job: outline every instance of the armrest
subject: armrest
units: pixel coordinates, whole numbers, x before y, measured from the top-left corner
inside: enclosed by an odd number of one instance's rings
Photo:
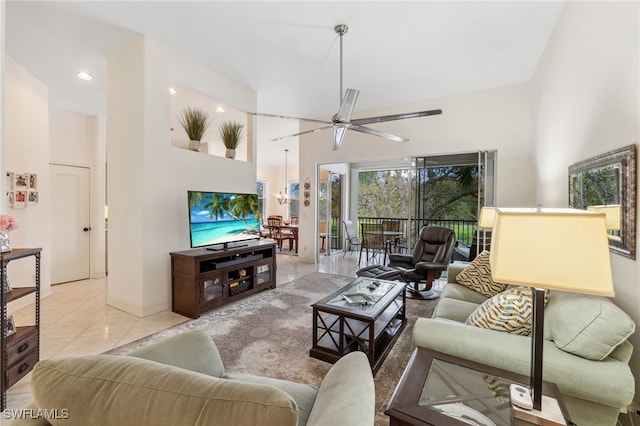
[[[415,270],[420,270],[443,271],[447,269],[448,263],[441,263],[423,262],[419,262],[415,264]]]
[[[126,355],[154,361],[167,365],[183,368],[192,371],[216,377],[221,377],[225,375],[223,363],[218,350],[210,336],[199,330],[195,330],[177,335],[147,346],[132,352]]]
[[[456,279],[457,275],[463,271],[468,265],[469,264],[456,263],[452,263],[448,265],[447,272],[447,282],[450,283],[457,283]]]
[[[375,391],[372,373],[367,356],[362,352],[352,352],[338,360],[331,368],[320,385],[316,399],[307,423],[308,426],[342,425],[373,425],[375,421]]]
[[[412,259],[413,261],[412,255],[395,253],[389,253],[389,262],[388,266],[408,266],[409,268],[413,268]]]

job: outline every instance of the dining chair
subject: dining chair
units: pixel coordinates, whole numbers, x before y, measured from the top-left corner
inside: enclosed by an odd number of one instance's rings
[[[293,233],[284,233],[281,224],[281,220],[277,218],[270,217],[268,220],[268,226],[269,234],[270,238],[276,241],[280,250],[282,250],[283,241],[288,241],[289,250],[291,250],[293,245],[293,240],[294,238]]]

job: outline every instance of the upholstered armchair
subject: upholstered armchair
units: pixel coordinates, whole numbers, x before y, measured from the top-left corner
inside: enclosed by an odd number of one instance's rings
[[[411,255],[393,253],[389,255],[390,261],[387,266],[397,269],[401,272],[403,278],[409,285],[407,289],[409,297],[421,299],[433,299],[439,296],[431,290],[432,281],[439,277],[447,268],[452,259],[456,241],[455,233],[449,228],[425,226],[420,230],[419,238],[415,245]],[[421,291],[420,285],[424,286]]]

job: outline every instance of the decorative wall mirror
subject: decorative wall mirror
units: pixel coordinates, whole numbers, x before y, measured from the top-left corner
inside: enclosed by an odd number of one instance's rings
[[[569,205],[574,208],[602,211],[607,215],[607,225],[609,236],[609,246],[611,251],[635,260],[636,246],[636,145],[634,144],[569,166]]]

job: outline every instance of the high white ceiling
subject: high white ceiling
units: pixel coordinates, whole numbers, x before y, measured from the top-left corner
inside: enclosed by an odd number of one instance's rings
[[[361,90],[356,110],[379,108],[528,81],[533,74],[564,2],[542,1],[373,1],[290,1],[286,2],[208,1],[11,1],[6,1],[6,51],[49,87],[50,102],[53,106],[89,114],[103,114],[106,108],[106,63],[108,55],[124,42],[140,34],[145,34],[258,92],[258,112],[314,118],[330,117],[339,107],[339,38],[333,29],[337,24],[347,24],[350,30],[344,37],[344,86]],[[83,68],[96,76],[92,82],[79,81],[74,74]],[[272,149],[282,164],[282,149]]]

